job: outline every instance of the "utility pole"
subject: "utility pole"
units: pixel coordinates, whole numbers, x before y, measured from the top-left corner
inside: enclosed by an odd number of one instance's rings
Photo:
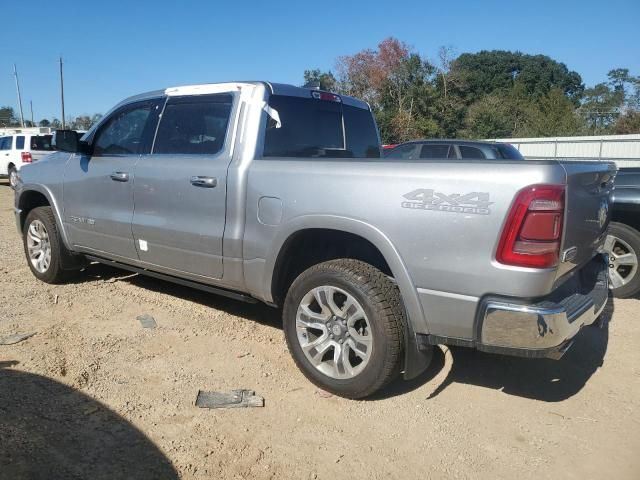
[[[61,56],[59,60],[60,74],[60,81],[61,97],[62,117],[61,122],[62,120],[62,129],[65,130],[65,116],[64,95],[63,70],[63,63],[62,58]]]
[[[17,71],[16,64],[14,64],[14,73],[15,79],[18,98],[21,121],[21,124],[23,128],[25,127],[23,111],[21,96],[19,85],[18,76]]]
[[[30,104],[31,118],[32,127],[35,126],[33,110],[33,107],[32,100],[30,100]]]

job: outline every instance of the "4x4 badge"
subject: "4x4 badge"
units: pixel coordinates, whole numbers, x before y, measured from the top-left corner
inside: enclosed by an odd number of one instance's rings
[[[489,193],[485,192],[472,192],[464,194],[446,194],[430,189],[417,189],[402,196],[407,200],[400,203],[403,208],[427,210],[471,214],[486,215],[490,214],[489,206],[493,204],[490,200]]]

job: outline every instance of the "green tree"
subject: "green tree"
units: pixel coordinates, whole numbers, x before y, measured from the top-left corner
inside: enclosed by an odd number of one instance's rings
[[[9,106],[0,107],[0,127],[18,126],[19,122],[16,116],[13,108]]]
[[[640,134],[640,112],[631,110],[619,117],[614,126],[613,131],[616,134]]]
[[[334,76],[331,71],[323,72],[319,69],[315,69],[311,70],[304,70],[304,85],[318,85],[321,90],[330,91],[335,91],[337,82]]]
[[[553,88],[559,89],[577,105],[582,95],[584,88],[581,77],[577,72],[569,70],[565,64],[556,61],[545,55],[530,55],[519,52],[501,51],[496,50],[462,54],[452,64],[452,70],[456,71],[464,80],[465,87],[464,92],[468,103],[472,103],[485,95],[509,91],[517,82],[523,86],[526,94],[538,98],[546,94]]]
[[[529,116],[527,120],[520,131],[514,133],[518,136],[547,137],[554,136],[571,136],[580,133],[581,127],[580,120],[576,113],[574,104],[558,89],[552,89],[549,93],[532,104],[529,112]]]
[[[47,118],[43,119],[39,122],[39,126],[42,127],[48,127],[52,124],[51,123]]]

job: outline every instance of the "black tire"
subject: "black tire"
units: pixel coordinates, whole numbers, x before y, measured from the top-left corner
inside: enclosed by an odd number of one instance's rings
[[[8,178],[10,187],[14,190],[15,190],[16,181],[15,179],[17,175],[17,170],[15,166],[11,165],[8,170]]]
[[[378,269],[366,263],[350,259],[337,259],[312,266],[297,277],[292,284],[287,294],[283,310],[283,326],[288,347],[297,366],[310,381],[319,387],[338,396],[354,399],[363,398],[369,396],[393,380],[401,371],[404,346],[404,311],[399,291],[396,285]],[[372,347],[368,362],[359,373],[349,379],[337,379],[325,374],[316,368],[306,356],[298,339],[296,327],[296,318],[299,306],[306,294],[318,286],[327,286],[336,287],[348,293],[358,302],[366,314],[372,337]]]
[[[64,246],[59,235],[53,211],[50,207],[37,207],[30,211],[26,218],[23,230],[23,245],[28,265],[35,277],[44,282],[52,284],[62,283],[69,278],[74,271],[63,268],[65,258],[70,258],[70,254]],[[32,263],[29,254],[27,239],[30,226],[36,220],[42,222],[48,236],[51,254],[51,259],[47,269],[43,273],[37,270]]]
[[[609,226],[608,234],[622,241],[616,245],[615,249],[622,249],[617,253],[625,253],[624,250],[630,250],[636,257],[636,259],[640,259],[640,232],[628,225],[616,222],[611,222]],[[624,278],[626,283],[616,288],[610,284],[613,295],[617,298],[628,298],[634,296],[640,292],[640,266],[637,264],[634,272],[631,268],[630,271]],[[625,273],[624,268],[620,272]],[[613,265],[612,261],[609,266]]]

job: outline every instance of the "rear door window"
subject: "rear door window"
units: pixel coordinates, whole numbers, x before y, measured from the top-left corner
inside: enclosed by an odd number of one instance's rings
[[[450,145],[446,144],[424,144],[421,149],[420,156],[421,159],[444,159],[448,158],[450,147]]]
[[[31,136],[31,150],[42,151],[53,151],[52,142],[52,135],[42,135],[40,136]]]
[[[211,155],[219,152],[223,148],[230,116],[233,100],[232,94],[217,94],[199,96],[170,98],[165,107],[159,126],[154,147],[154,154],[206,154]]]
[[[373,116],[369,110],[343,104],[339,101],[279,95],[272,95],[269,100],[269,106],[276,111],[281,125],[270,115],[268,119],[264,147],[264,157],[311,157],[378,158],[380,154],[379,140]]]
[[[23,150],[25,145],[25,136],[16,136],[16,149],[19,150]]]
[[[460,149],[461,157],[464,159],[484,159],[486,158],[483,152],[479,148],[468,146],[459,145],[458,148]]]

